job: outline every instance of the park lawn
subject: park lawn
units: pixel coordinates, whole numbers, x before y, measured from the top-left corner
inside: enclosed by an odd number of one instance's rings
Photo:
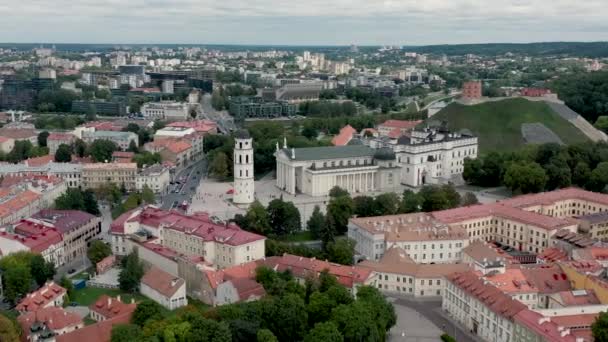
[[[546,103],[539,101],[530,101],[525,99],[517,98],[466,106],[458,103],[452,103],[428,120],[433,121],[447,121],[450,130],[457,131],[461,129],[468,129],[479,138],[479,148],[481,154],[493,151],[507,152],[520,149],[525,143],[521,133],[521,124],[526,123],[541,123],[551,130],[566,144],[588,142],[589,140],[579,129],[553,111]]]
[[[289,242],[303,242],[310,241],[314,240],[312,236],[310,231],[302,231],[297,233],[283,236],[279,238],[280,241]]]
[[[118,289],[109,289],[93,287],[85,287],[84,289],[74,290],[74,293],[70,299],[71,302],[75,302],[83,306],[88,306],[93,303],[101,296],[105,294],[112,297],[121,296],[121,302],[130,303],[132,298],[137,302],[144,300],[146,297],[138,293],[127,293]]]

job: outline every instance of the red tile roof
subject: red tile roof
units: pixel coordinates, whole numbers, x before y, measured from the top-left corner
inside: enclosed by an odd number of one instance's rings
[[[68,133],[52,132],[54,133],[50,133],[47,139],[47,140],[68,141],[75,140],[76,138],[73,134],[69,133]]]
[[[346,146],[353,136],[357,131],[351,126],[347,125],[341,129],[340,130],[339,134],[333,137],[331,142],[335,146]]]
[[[525,327],[543,338],[544,341],[576,342],[575,336],[569,334],[562,336],[562,333],[559,328],[559,325],[554,322],[553,321],[555,317],[548,318],[534,311],[526,309],[515,314],[514,319],[516,323]]]
[[[24,334],[28,335],[30,331],[30,327],[36,322],[44,323],[49,329],[54,331],[76,326],[84,323],[83,322],[80,316],[74,313],[66,311],[62,308],[58,307],[50,307],[30,312],[25,313],[17,317],[17,319],[21,327]]]
[[[24,298],[21,301],[16,307],[17,311],[22,312],[27,312],[39,310],[48,304],[55,301],[58,298],[66,294],[66,289],[53,282],[47,282],[44,286],[37,290],[29,294]]]
[[[587,289],[589,290],[567,291],[563,291],[556,294],[561,300],[560,304],[567,306],[576,306],[597,305],[601,304],[593,289]]]
[[[304,278],[310,276],[317,277],[322,271],[327,270],[332,275],[337,278],[338,282],[344,286],[351,288],[356,284],[362,284],[369,279],[373,272],[371,269],[355,266],[346,266],[316,259],[287,254],[281,256],[269,257],[259,263],[276,270],[281,271],[289,270],[295,277]]]
[[[471,272],[456,273],[449,275],[447,278],[452,284],[467,293],[481,302],[490,310],[506,319],[513,320],[514,315],[527,308],[524,304],[512,298],[498,289],[494,286],[487,284],[475,272]]]
[[[125,158],[132,159],[135,155],[136,154],[132,152],[116,151],[112,153],[112,157],[119,158]]]
[[[257,267],[261,264],[257,261],[253,261],[243,264],[234,266],[220,270],[209,270],[203,271],[209,282],[210,286],[214,289],[220,284],[224,282],[229,280],[244,279],[254,279],[255,277]]]
[[[395,139],[399,138],[402,134],[402,133],[401,129],[397,128],[395,128],[389,132],[387,136],[390,138]]]
[[[563,291],[567,291],[572,289],[569,278],[562,271],[560,267],[556,265],[537,265],[539,266],[527,267],[522,267],[521,271],[524,275],[527,281],[535,287],[540,294],[546,294],[555,293]]]
[[[46,155],[40,157],[30,158],[24,161],[24,162],[27,166],[34,167],[46,165],[49,163],[54,161],[54,156],[50,155]]]
[[[559,261],[564,261],[569,259],[568,255],[563,251],[562,250],[555,247],[549,247],[542,251],[537,257],[537,259],[542,260],[546,263],[551,263]]]
[[[383,123],[379,125],[382,126],[393,128],[397,128],[401,130],[410,129],[412,129],[422,122],[421,120],[412,121],[404,120],[388,120]]]
[[[165,148],[169,150],[171,152],[177,154],[182,153],[192,148],[192,145],[184,141],[179,140],[181,141],[172,141],[165,145]]]
[[[266,293],[262,285],[256,282],[255,280],[246,278],[238,278],[230,281],[237,291],[240,301],[246,301],[252,298],[258,298],[263,297]]]
[[[501,201],[502,205],[507,205],[512,207],[525,208],[540,205],[544,205],[553,204],[557,202],[572,199],[584,200],[590,202],[606,205],[608,205],[608,195],[588,191],[577,188],[572,187],[536,194],[524,195]]]
[[[177,277],[173,276],[169,273],[165,272],[158,268],[153,266],[145,273],[141,280],[142,284],[144,284],[168,298],[171,298],[185,283],[184,279]]]
[[[135,307],[132,307],[132,309],[111,319],[102,321],[85,327],[66,334],[56,336],[56,342],[109,342],[111,339],[111,330],[114,325],[123,324],[129,324]]]
[[[102,295],[97,301],[89,306],[89,309],[99,314],[107,319],[109,319],[134,311],[137,305],[133,303],[128,304],[121,301],[120,296],[115,298],[111,297],[107,295]]]

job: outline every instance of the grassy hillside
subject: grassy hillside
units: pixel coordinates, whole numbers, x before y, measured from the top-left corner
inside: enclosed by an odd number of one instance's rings
[[[566,144],[589,141],[587,137],[578,129],[557,114],[544,102],[537,102],[516,98],[470,106],[452,103],[428,120],[448,120],[450,129],[455,130],[467,128],[479,137],[479,146],[481,153],[492,151],[505,151],[514,150],[524,145],[524,141],[521,132],[521,124],[526,123],[541,123],[554,132]]]

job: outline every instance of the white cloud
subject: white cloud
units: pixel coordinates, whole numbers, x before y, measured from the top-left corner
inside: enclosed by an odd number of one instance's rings
[[[374,44],[391,43],[447,43],[489,41],[573,40],[608,40],[605,20],[608,16],[608,6],[605,0],[574,1],[570,0],[310,0],[98,0],[24,0],[20,1],[0,0],[0,41],[159,42],[199,42],[303,44],[311,43],[328,44],[353,42]]]

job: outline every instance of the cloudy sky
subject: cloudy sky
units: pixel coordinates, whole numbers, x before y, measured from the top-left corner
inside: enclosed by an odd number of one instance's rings
[[[115,43],[183,43],[327,45],[344,45],[353,43],[363,45],[393,44],[408,45],[501,42],[568,41],[589,41],[608,40],[608,0],[17,0],[0,0],[0,42]]]

